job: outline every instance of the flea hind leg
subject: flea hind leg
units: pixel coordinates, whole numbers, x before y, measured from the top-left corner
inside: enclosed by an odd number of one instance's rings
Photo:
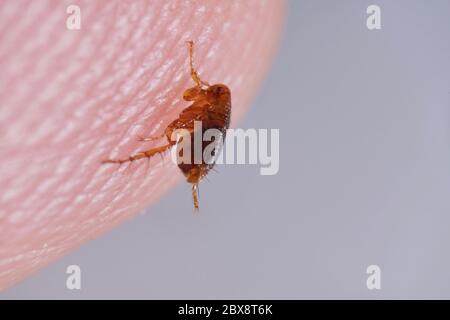
[[[158,147],[153,148],[148,150],[137,153],[128,157],[129,158],[117,159],[109,159],[102,161],[103,164],[108,163],[116,163],[120,164],[128,162],[130,162],[144,158],[150,158],[157,154],[161,154],[168,150],[171,146],[172,147],[173,143],[171,143]]]
[[[193,59],[193,50],[194,42],[190,40],[191,41],[187,41],[189,48],[189,54],[190,70],[191,76],[194,82],[196,82],[197,86],[200,87],[203,85],[204,85],[208,87],[211,85],[208,82],[204,81],[201,80],[196,69],[194,68]]]

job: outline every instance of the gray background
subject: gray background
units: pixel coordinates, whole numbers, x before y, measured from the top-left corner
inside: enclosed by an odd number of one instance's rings
[[[280,128],[280,173],[274,176],[260,176],[258,166],[222,166],[201,186],[202,212],[194,217],[184,205],[191,201],[188,186],[183,183],[144,214],[91,242],[3,294],[0,298],[210,298],[450,298],[450,154],[449,150],[450,64],[450,1],[291,1],[288,10],[288,20],[280,51],[273,69],[245,120],[239,126],[243,128]],[[65,288],[65,269],[70,263],[82,267],[82,291],[70,291]],[[374,3],[382,8],[382,30],[369,32],[365,23],[367,6]],[[369,291],[366,287],[366,266],[376,264],[382,268],[382,290]]]

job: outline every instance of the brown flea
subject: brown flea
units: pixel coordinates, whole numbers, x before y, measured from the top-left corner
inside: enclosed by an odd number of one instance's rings
[[[184,91],[183,98],[186,101],[192,101],[192,104],[181,112],[178,117],[169,124],[162,135],[148,138],[139,137],[139,141],[150,141],[160,139],[166,136],[168,143],[164,145],[140,152],[123,159],[108,159],[101,163],[120,163],[131,162],[139,159],[151,157],[165,152],[178,142],[171,140],[173,132],[178,129],[185,129],[190,133],[191,141],[191,159],[190,163],[181,163],[178,166],[185,176],[188,183],[192,183],[192,191],[194,208],[198,210],[198,185],[201,179],[205,177],[214,164],[202,158],[201,163],[194,163],[194,121],[202,121],[202,134],[209,129],[215,129],[219,130],[224,138],[230,122],[231,104],[231,94],[229,88],[223,84],[217,84],[211,85],[207,82],[201,80],[193,64],[193,41],[188,41],[189,51],[189,61],[191,77],[196,85]],[[202,141],[202,153],[208,145],[215,141]]]

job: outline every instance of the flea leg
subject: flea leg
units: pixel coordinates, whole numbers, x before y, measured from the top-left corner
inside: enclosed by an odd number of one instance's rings
[[[187,41],[189,48],[190,66],[190,70],[191,76],[194,82],[196,82],[197,86],[200,87],[203,85],[204,85],[208,87],[211,85],[208,82],[204,81],[201,80],[193,64],[193,50],[194,42],[192,41]]]
[[[199,205],[197,189],[198,191],[198,184],[193,184],[192,187],[192,193],[194,205],[194,210],[197,211],[199,210]]]
[[[146,151],[140,152],[123,159],[110,159],[102,161],[103,164],[108,163],[116,163],[121,164],[126,162],[130,162],[144,158],[150,158],[155,155],[157,154],[161,154],[168,150],[173,144],[174,143],[169,143],[169,144],[158,147],[156,147]]]

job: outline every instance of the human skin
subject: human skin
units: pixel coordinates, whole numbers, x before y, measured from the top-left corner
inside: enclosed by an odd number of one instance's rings
[[[130,166],[100,165],[103,159],[121,157],[159,144],[155,142],[138,142],[137,136],[159,135],[189,102],[181,100],[183,91],[194,84],[189,73],[186,40],[195,41],[194,59],[201,77],[209,83],[226,83],[232,91],[232,115],[231,126],[235,126],[246,110],[269,67],[276,48],[284,16],[284,2],[279,0],[211,1],[133,1],[128,4],[123,1],[28,1],[6,0],[0,3],[0,291],[11,286],[87,241],[118,225],[151,205],[182,179],[182,175],[169,157],[138,161]],[[66,29],[67,7],[75,3],[81,8],[81,30]],[[186,203],[186,214],[192,214],[192,203]]]

